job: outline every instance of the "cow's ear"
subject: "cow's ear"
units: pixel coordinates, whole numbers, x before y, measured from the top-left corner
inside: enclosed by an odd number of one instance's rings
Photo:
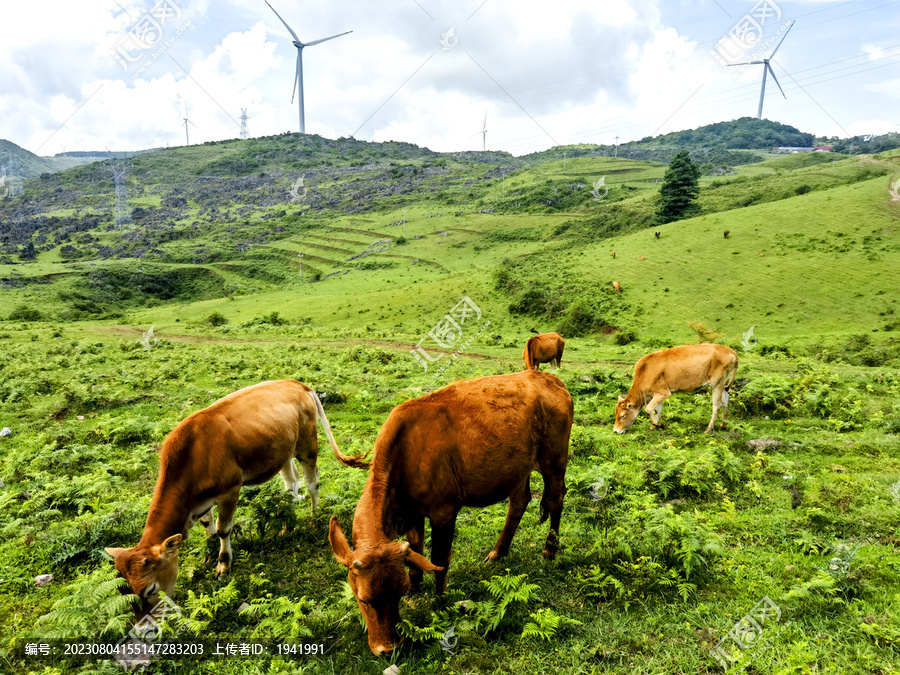
[[[104,549],[106,553],[115,560],[119,557],[124,555],[132,549],[118,548],[108,547]]]
[[[330,521],[329,532],[329,540],[334,554],[339,563],[349,568],[352,562],[352,552],[345,536],[339,524],[337,516],[333,515]]]
[[[176,534],[166,539],[158,547],[158,556],[166,560],[177,559],[182,543],[182,534]]]
[[[619,397],[618,395],[618,402],[620,403],[626,400],[625,399],[625,398],[620,395]]]
[[[405,565],[416,567],[424,571],[442,571],[444,568],[433,564],[423,556],[414,551],[411,550],[408,542],[403,543],[403,551],[405,554]]]

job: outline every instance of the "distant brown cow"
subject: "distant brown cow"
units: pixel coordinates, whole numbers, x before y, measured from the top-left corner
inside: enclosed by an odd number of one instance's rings
[[[658,240],[660,238],[661,234],[660,230],[655,232],[655,236]]]
[[[237,391],[184,419],[164,440],[160,456],[160,471],[141,540],[134,548],[106,548],[119,573],[127,579],[133,591],[144,601],[139,616],[157,604],[160,589],[171,597],[176,583],[179,551],[193,524],[199,520],[205,526],[208,535],[218,534],[221,543],[216,572],[220,577],[229,571],[232,558],[230,539],[239,493],[242,486],[262,484],[280,472],[286,487],[297,501],[300,476],[293,458],[299,459],[314,511],[317,505],[319,488],[317,420],[321,421],[335,456],[344,464],[357,467],[369,466],[360,456],[351,457],[339,452],[320,401],[312,389],[296,380],[266,381]],[[214,529],[212,523],[212,506],[218,506],[218,519]]]
[[[366,621],[370,649],[377,655],[391,652],[399,642],[396,630],[401,596],[420,585],[426,570],[435,572],[437,594],[444,593],[457,515],[463,506],[485,507],[510,498],[507,521],[487,559],[493,561],[505,556],[531,496],[530,475],[539,470],[544,480],[540,523],[550,516],[550,529],[542,555],[552,559],[558,548],[558,535],[563,503],[569,439],[573,418],[573,402],[564,384],[551,373],[528,371],[458,382],[423,397],[407,401],[392,411],[377,437],[369,476],[354,516],[351,549],[335,515],[331,518],[329,538],[336,559],[348,569],[348,581]],[[431,522],[431,562],[424,557],[424,518]],[[395,541],[404,532],[408,542]]]
[[[615,259],[616,255],[615,251],[614,253],[613,251],[612,254],[611,253],[613,259]]]
[[[545,333],[529,339],[523,351],[523,359],[525,363],[526,370],[531,369],[540,370],[540,364],[548,363],[554,368],[559,368],[565,345],[565,341],[559,333]]]
[[[634,422],[643,406],[650,417],[654,428],[660,426],[662,404],[674,392],[691,392],[706,384],[712,387],[713,415],[706,432],[712,432],[720,407],[722,411],[722,421],[726,420],[729,397],[727,389],[734,382],[738,361],[737,354],[730,348],[715,344],[700,344],[675,347],[658,351],[642,357],[635,366],[633,384],[627,396],[618,398],[614,427],[616,433],[624,433]]]
[[[638,256],[640,257],[638,258],[640,261],[644,261],[646,259],[642,256]]]
[[[620,293],[621,291],[621,287],[618,281],[613,281],[612,284],[616,292]]]
[[[724,238],[728,238],[730,232],[731,231],[728,230],[724,231]]]

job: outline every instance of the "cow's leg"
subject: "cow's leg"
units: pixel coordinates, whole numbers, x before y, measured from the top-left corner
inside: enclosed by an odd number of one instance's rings
[[[654,393],[654,394],[650,401],[646,406],[645,409],[649,416],[654,427],[659,427],[660,425],[662,404],[670,395],[669,393]]]
[[[300,501],[306,497],[299,494],[300,476],[293,457],[287,460],[279,472],[284,482],[286,490],[293,496],[294,501]]]
[[[724,407],[727,408],[727,393],[724,388],[724,382],[722,385],[713,388],[713,394],[712,398],[713,406],[712,418],[706,430],[706,433],[711,433],[714,429],[715,423],[719,410]],[[725,418],[725,415],[723,411],[723,422]]]
[[[205,513],[198,518],[198,522],[205,528],[207,537],[210,537],[214,535],[216,531],[213,522],[213,507],[211,506]]]
[[[424,517],[419,517],[414,525],[407,533],[407,540],[410,544],[411,550],[421,555],[424,555]],[[409,571],[411,588],[412,592],[417,592],[421,589],[424,573],[419,567],[412,566]]]
[[[549,514],[550,520],[550,527],[543,552],[543,558],[548,559],[553,559],[558,551],[559,543],[559,532],[563,507],[564,497],[567,490],[564,482],[565,468],[564,464],[561,469],[555,469],[542,473],[545,485],[541,501],[541,517],[540,522],[544,522]]]
[[[236,486],[231,490],[223,494],[218,500],[218,517],[216,525],[216,533],[220,539],[220,549],[216,571],[216,577],[218,578],[226,574],[230,569],[232,561],[232,552],[230,538],[234,523],[234,516],[236,509],[240,490],[240,486]]]
[[[489,562],[495,561],[503,557],[508,553],[512,540],[527,506],[531,499],[530,482],[530,473],[521,484],[510,495],[508,513],[504,527],[494,547],[485,560]]]
[[[435,571],[436,595],[443,595],[446,590],[447,584],[446,580],[452,551],[452,544],[455,533],[455,524],[458,512],[453,512],[447,517],[436,519],[431,517],[432,554],[431,561],[434,565],[442,567],[443,571]]]
[[[301,463],[301,468],[303,472],[305,482],[311,498],[311,505],[314,513],[317,508],[319,503],[319,478],[320,474],[317,464],[310,465],[306,463]]]

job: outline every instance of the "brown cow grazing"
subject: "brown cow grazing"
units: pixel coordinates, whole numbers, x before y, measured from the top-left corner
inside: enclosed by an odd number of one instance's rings
[[[621,287],[618,281],[613,281],[612,284],[617,293],[621,293]]]
[[[545,333],[529,339],[523,351],[523,359],[527,370],[532,369],[540,370],[540,364],[548,363],[554,368],[560,368],[565,342],[559,333]]]
[[[724,238],[728,238],[730,231],[731,230],[728,230],[724,231]]]
[[[613,251],[612,254],[611,253],[613,259],[615,259],[616,255],[615,251],[614,253]]]
[[[563,383],[551,373],[527,371],[458,382],[423,397],[407,401],[392,411],[377,437],[369,476],[354,516],[352,550],[335,516],[331,518],[329,538],[336,559],[348,569],[348,581],[366,621],[370,649],[377,655],[390,653],[398,643],[399,601],[411,589],[420,586],[425,571],[435,571],[437,595],[444,592],[458,512],[465,506],[485,507],[509,499],[508,519],[487,559],[493,562],[507,554],[510,544],[531,496],[530,475],[539,470],[544,480],[540,523],[550,516],[550,529],[542,555],[552,559],[557,551],[560,521],[566,489],[564,483],[574,403]],[[431,522],[431,562],[424,557],[424,518]],[[408,542],[395,541],[405,531]]]
[[[642,256],[638,256],[640,257],[638,258],[640,261],[644,261],[646,259]]]
[[[635,366],[633,384],[627,396],[618,398],[614,427],[616,433],[623,433],[634,423],[643,405],[655,428],[660,426],[662,404],[674,392],[691,392],[708,383],[712,388],[713,414],[706,433],[710,433],[713,429],[719,410],[722,409],[722,422],[726,420],[729,395],[727,390],[734,382],[738,361],[735,351],[725,346],[716,344],[699,344],[673,347],[652,353],[641,358]]]
[[[280,472],[286,487],[297,501],[300,477],[294,458],[299,459],[314,511],[318,502],[319,472],[317,467],[318,445],[316,422],[320,420],[336,457],[344,464],[361,468],[369,465],[359,456],[350,457],[339,452],[320,401],[311,388],[295,380],[267,381],[237,391],[184,419],[164,440],[160,456],[160,471],[141,540],[134,548],[106,548],[119,573],[127,579],[133,592],[143,600],[139,616],[157,604],[159,590],[172,597],[178,570],[178,554],[193,524],[198,520],[205,526],[208,535],[218,534],[221,543],[216,572],[220,577],[229,571],[232,559],[230,539],[235,511],[241,486],[262,484]],[[212,508],[218,506],[218,520],[212,528]]]

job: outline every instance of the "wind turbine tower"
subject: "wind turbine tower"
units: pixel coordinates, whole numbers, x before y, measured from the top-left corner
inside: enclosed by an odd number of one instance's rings
[[[302,54],[305,47],[313,46],[347,34],[353,31],[349,31],[328,37],[304,43],[300,41],[297,35],[278,13],[274,9],[267,0],[266,3],[284,25],[293,38],[292,44],[297,48],[296,68],[291,102],[293,103],[295,93],[299,92],[298,98],[300,133],[305,135],[305,123],[304,102],[303,81]]]
[[[486,127],[487,111],[486,111],[483,125],[483,129],[480,133],[482,134],[483,138],[483,151],[486,151],[486,135],[487,131]]]
[[[774,58],[775,54],[778,50],[789,32],[796,21],[793,21],[781,40],[773,51],[769,58],[754,61],[735,64],[729,64],[729,66],[733,66],[756,65],[761,64],[764,66],[762,84],[757,118],[762,119],[763,104],[766,87],[767,73],[771,73],[772,77],[785,99],[787,99],[770,65],[770,60]]]
[[[248,122],[247,109],[242,107],[241,123],[240,132],[240,138],[244,140],[248,139],[249,135],[247,123]]]
[[[196,125],[190,122],[188,115],[188,107],[186,102],[185,109],[185,116],[183,119],[183,125],[185,129],[186,139],[186,145],[190,146],[189,139],[189,132],[188,125],[194,126],[197,129]]]

